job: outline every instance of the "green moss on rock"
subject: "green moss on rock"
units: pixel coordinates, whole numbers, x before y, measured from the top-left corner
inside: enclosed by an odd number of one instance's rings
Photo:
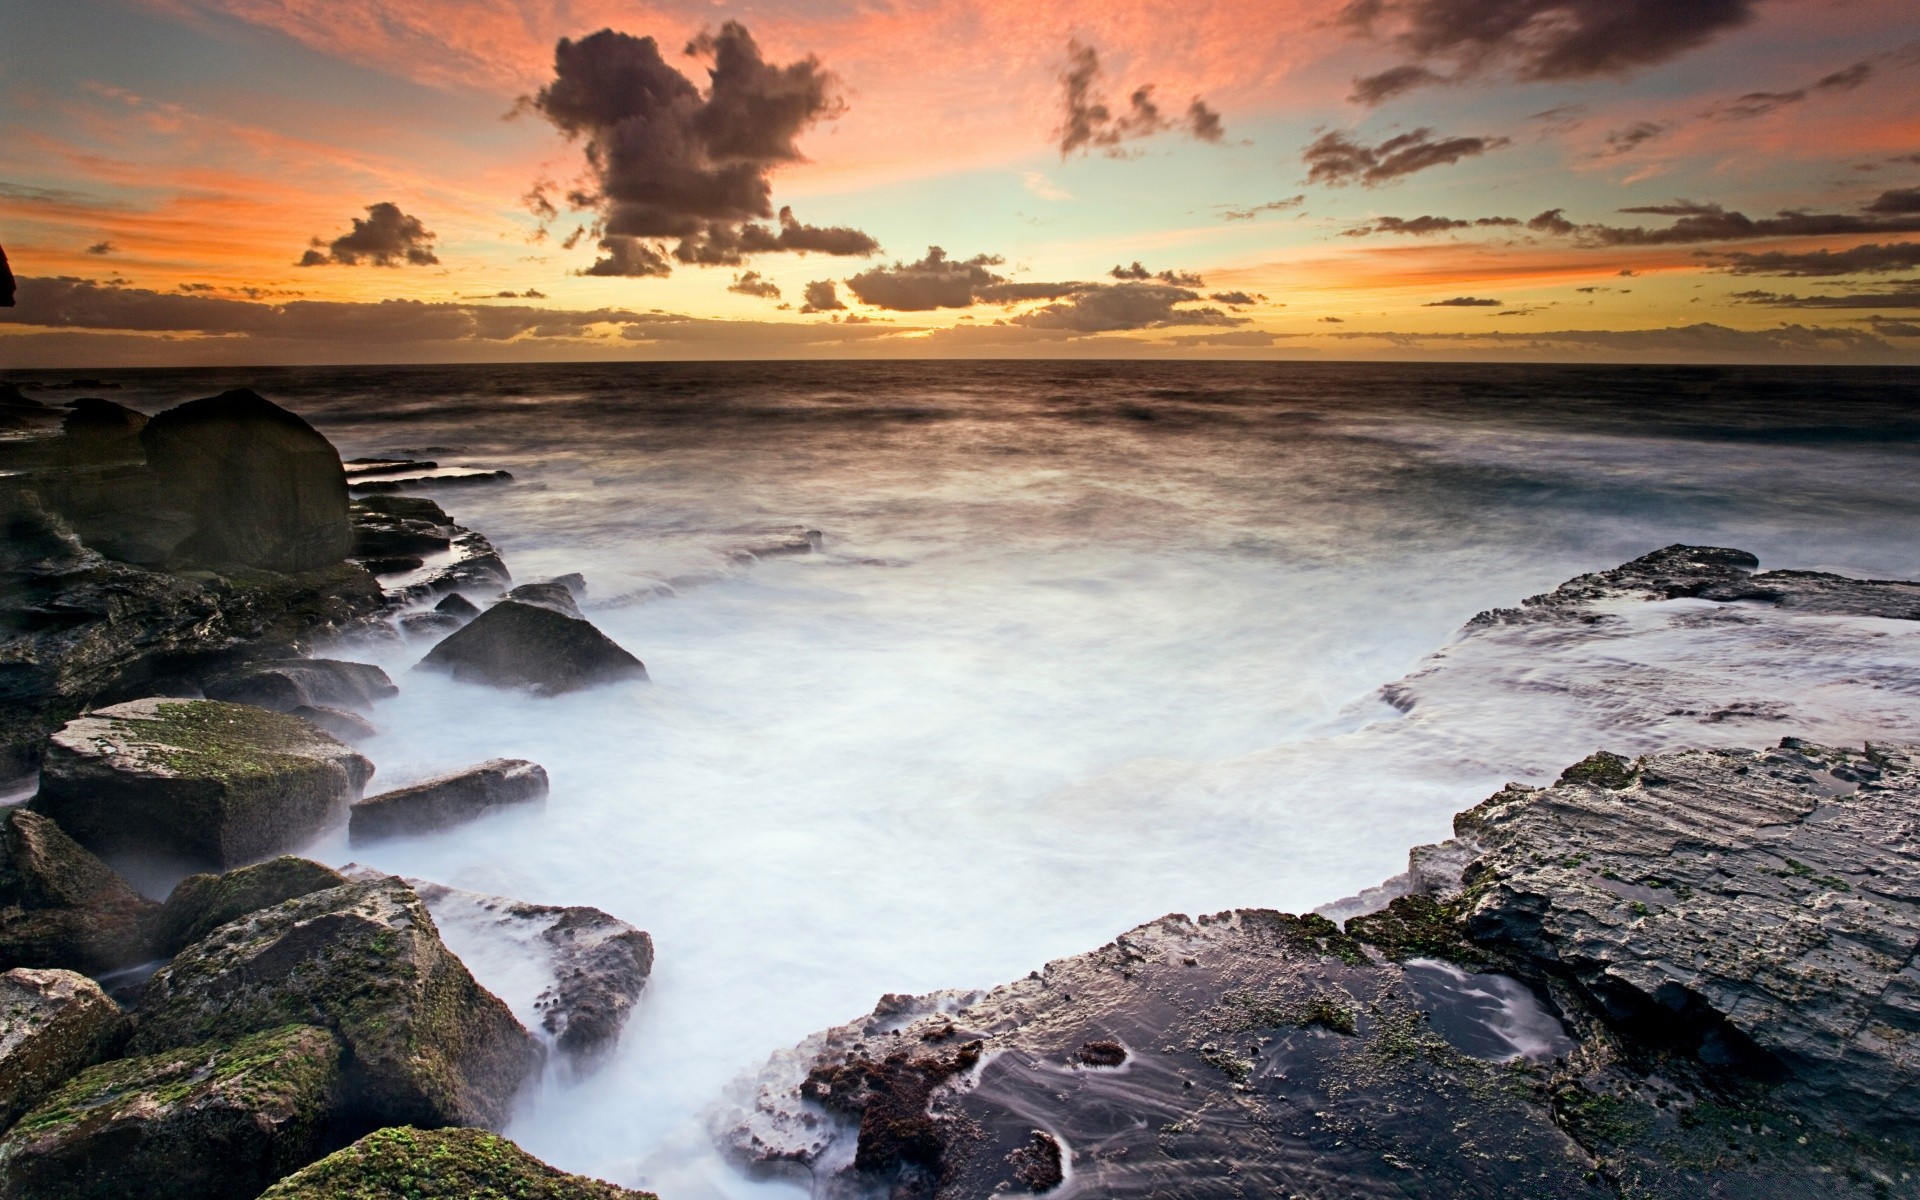
[[[401,1127],[380,1130],[286,1178],[264,1193],[260,1200],[657,1200],[651,1193],[628,1190],[595,1179],[563,1173],[529,1155],[504,1138],[477,1130],[455,1129],[432,1131]]]
[[[128,1022],[118,1007],[94,981],[73,971],[15,968],[0,975],[0,1130],[8,1126],[78,1072],[117,1052],[129,1034]]]
[[[0,1143],[0,1192],[24,1200],[127,1200],[131,1197],[174,1197],[213,1200],[250,1200],[268,1184],[321,1154],[341,1057],[340,1041],[324,1029],[294,1024],[225,1043],[200,1045],[101,1064],[79,1075],[23,1117]]]
[[[1475,967],[1484,966],[1489,960],[1487,955],[1467,939],[1461,921],[1461,913],[1457,904],[1443,903],[1423,894],[1397,897],[1385,910],[1348,919],[1345,926],[1348,934],[1381,950],[1388,958],[1398,961],[1416,957],[1441,959]]]
[[[35,809],[55,818],[78,842],[98,852],[126,850],[169,855],[221,869],[263,858],[306,842],[337,821],[373,772],[371,762],[298,718],[247,706],[217,702],[150,698],[104,708],[68,723],[49,743]]]
[[[97,974],[140,961],[146,956],[144,924],[157,907],[43,814],[16,808],[0,817],[0,967],[66,968]]]
[[[133,1048],[142,1053],[240,1036],[291,1022],[320,1025],[336,1032],[350,1050],[347,1108],[362,1129],[388,1124],[496,1126],[504,1122],[516,1091],[540,1063],[543,1052],[502,1002],[479,985],[441,941],[426,907],[402,880],[389,878],[349,884],[302,896],[228,922],[179,954],[148,983]]]
[[[294,898],[346,884],[347,879],[334,870],[307,859],[289,855],[220,875],[199,874],[188,877],[175,887],[157,917],[152,941],[156,954],[169,957],[232,920]]]
[[[1627,758],[1604,751],[1599,751],[1566,769],[1558,779],[1559,784],[1585,783],[1599,788],[1618,791],[1632,786],[1639,773],[1638,765]]]

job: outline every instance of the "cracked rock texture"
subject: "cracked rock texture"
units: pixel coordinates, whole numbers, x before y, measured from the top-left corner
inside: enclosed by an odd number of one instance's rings
[[[0,1130],[12,1125],[21,1115],[78,1072],[117,1052],[129,1034],[128,1022],[117,1005],[90,979],[71,971],[16,968],[0,975]]]

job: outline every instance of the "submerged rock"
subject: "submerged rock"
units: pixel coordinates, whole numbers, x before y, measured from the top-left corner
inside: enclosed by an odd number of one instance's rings
[[[301,705],[289,710],[289,715],[305,720],[330,736],[351,745],[376,736],[380,730],[364,718],[354,713],[325,705]]]
[[[155,974],[145,990],[132,1050],[147,1053],[251,1034],[295,1020],[331,1029],[347,1047],[343,1118],[364,1128],[385,1124],[501,1126],[516,1094],[541,1063],[542,1049],[499,999],[481,987],[441,940],[425,905],[399,878],[349,883],[289,900],[222,925]]]
[[[192,531],[173,551],[181,564],[219,568],[236,564],[287,572],[308,570],[341,561],[353,547],[344,472],[334,446],[302,419],[251,391],[240,389],[177,406],[154,416],[141,433],[141,441],[166,505],[191,517]]]
[[[643,664],[587,621],[551,609],[507,599],[489,609],[434,647],[420,663],[423,668],[446,672],[458,680],[531,690],[542,695],[554,695],[627,679],[647,679]]]
[[[596,1067],[613,1049],[646,984],[654,959],[649,934],[594,907],[538,905],[410,880],[445,936],[467,962],[540,963],[543,980],[535,994],[509,998],[515,1005],[527,1004],[557,1048],[577,1067]]]
[[[399,694],[384,670],[371,664],[328,659],[294,659],[250,663],[207,680],[202,686],[207,698],[284,712],[310,706],[370,710],[376,701]]]
[[[350,809],[349,837],[355,842],[430,832],[467,823],[500,808],[545,801],[550,785],[544,767],[526,760],[495,759],[358,801]]]
[[[341,1044],[323,1028],[293,1025],[223,1043],[191,1046],[102,1064],[79,1075],[19,1121],[0,1144],[0,1190],[10,1197],[82,1200],[175,1197],[215,1200],[251,1200],[270,1183],[322,1154],[329,1106],[339,1070]]]
[[[339,819],[373,772],[371,762],[299,718],[238,704],[150,698],[104,708],[68,723],[50,742],[33,808],[55,819],[82,844],[100,853],[123,852],[166,856],[222,870],[301,846]]]
[[[137,893],[126,881],[68,836],[53,820],[39,813],[15,808],[0,818],[0,967],[68,968],[97,974],[141,961],[146,955],[144,923],[158,907]]]
[[[263,1194],[261,1200],[658,1200],[650,1193],[631,1191],[591,1178],[563,1173],[537,1160],[502,1137],[474,1130],[451,1129],[431,1131],[403,1127],[380,1130],[284,1179]]]
[[[152,945],[157,956],[169,958],[231,921],[288,900],[347,884],[346,877],[326,866],[303,858],[289,855],[222,874],[195,874],[177,884],[153,921]]]
[[[90,978],[68,970],[15,968],[0,975],[0,1131],[12,1125],[18,1118],[77,1073],[118,1052],[130,1032],[129,1023],[117,1005]]]

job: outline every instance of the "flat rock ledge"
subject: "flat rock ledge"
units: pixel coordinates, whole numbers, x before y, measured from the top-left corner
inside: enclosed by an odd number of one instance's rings
[[[1920,747],[1837,750],[1790,741],[1774,751],[1688,751],[1632,761],[1596,754],[1548,789],[1508,788],[1456,819],[1456,841],[1422,849],[1385,906],[1345,922],[1255,910],[1164,918],[993,991],[884,997],[872,1014],[777,1055],[714,1120],[716,1140],[751,1170],[808,1181],[815,1197],[1178,1196],[1192,1200],[1246,1196],[1875,1197],[1920,1195],[1920,992]]]
[[[494,759],[355,802],[350,808],[349,835],[354,844],[386,838],[433,832],[468,823],[501,809],[544,802],[550,785],[544,768],[528,760]]]

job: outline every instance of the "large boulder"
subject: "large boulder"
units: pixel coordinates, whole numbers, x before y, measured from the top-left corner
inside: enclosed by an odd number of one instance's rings
[[[49,1093],[82,1070],[118,1052],[131,1029],[122,1011],[91,979],[69,970],[16,968],[0,974],[0,1129],[6,1129]]]
[[[399,878],[378,878],[311,893],[231,921],[178,955],[146,985],[132,1050],[147,1053],[250,1034],[294,1020],[332,1029],[348,1050],[342,1120],[368,1128],[383,1124],[492,1126],[504,1124],[516,1094],[542,1062],[543,1050],[500,1000],[480,986],[442,941],[421,899]]]
[[[302,419],[249,390],[241,389],[184,404],[155,415],[141,432],[141,441],[167,507],[189,515],[192,531],[173,550],[178,564],[218,568],[236,564],[288,572],[303,571],[343,560],[353,545],[344,472],[336,448]]]
[[[505,1138],[470,1129],[423,1130],[400,1126],[377,1131],[275,1184],[260,1200],[657,1200],[652,1194],[623,1189],[596,1179],[563,1173],[530,1156]]]
[[[356,802],[350,810],[349,838],[356,843],[382,838],[430,832],[463,824],[501,808],[544,801],[550,787],[543,767],[527,760],[495,759]]]
[[[373,772],[370,761],[299,718],[247,706],[220,702],[149,698],[103,708],[70,722],[49,741],[34,809],[52,817],[81,844],[100,853],[125,852],[161,856],[220,871],[302,846],[338,820]]]
[[[170,957],[232,920],[291,899],[347,884],[346,877],[326,866],[303,858],[289,855],[222,874],[193,874],[176,885],[154,920],[150,943],[157,957]]]
[[[503,600],[436,645],[420,663],[423,668],[445,672],[459,680],[527,690],[543,695],[555,695],[627,679],[647,679],[643,663],[585,620],[548,608],[513,600]]]
[[[367,710],[377,701],[399,693],[383,669],[370,664],[330,659],[294,659],[252,662],[210,678],[203,685],[206,698],[290,713],[304,706]]]
[[[144,452],[139,435],[149,421],[147,416],[125,406],[106,399],[87,397],[70,402],[68,415],[63,420],[59,456],[65,464],[74,466],[144,462]]]
[[[146,957],[144,924],[157,907],[60,829],[53,819],[16,807],[0,818],[0,969],[19,967],[69,968],[97,974],[139,962]]]
[[[0,1143],[0,1193],[29,1200],[251,1200],[274,1181],[324,1153],[329,1113],[340,1065],[341,1043],[325,1029],[294,1024],[225,1043],[197,1045],[101,1064],[78,1076],[25,1116]]]

